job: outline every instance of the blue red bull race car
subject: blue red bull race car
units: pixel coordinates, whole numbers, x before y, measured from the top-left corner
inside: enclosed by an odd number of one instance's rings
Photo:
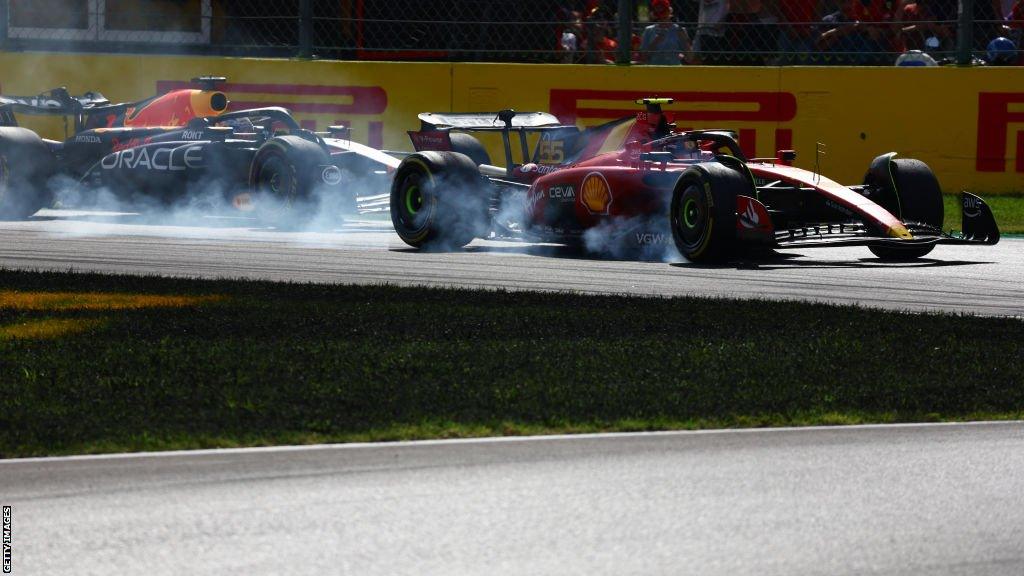
[[[961,232],[945,232],[943,201],[938,181],[928,166],[919,160],[897,158],[895,152],[879,156],[868,166],[863,183],[844,186],[816,172],[794,167],[795,151],[782,150],[773,158],[746,158],[731,130],[676,130],[670,113],[662,108],[670,99],[647,98],[636,102],[645,108],[633,116],[585,129],[563,125],[553,115],[537,112],[523,114],[509,110],[484,114],[420,114],[421,129],[410,133],[417,152],[406,157],[398,167],[391,187],[390,210],[396,232],[413,247],[461,247],[476,238],[515,236],[542,241],[588,246],[587,238],[597,231],[638,243],[669,241],[690,261],[722,261],[746,246],[773,248],[805,248],[827,246],[865,246],[881,259],[902,260],[923,257],[939,244],[995,244],[1001,237],[990,209],[980,197],[963,192]],[[495,166],[474,133],[499,132],[504,143],[505,167]]]
[[[22,218],[50,205],[57,193],[84,201],[102,191],[133,204],[164,206],[201,199],[204,203],[254,215],[271,222],[301,222],[326,208],[340,213],[356,211],[356,189],[386,193],[398,160],[377,150],[352,142],[345,127],[333,127],[321,134],[302,128],[285,108],[274,107],[231,110],[227,96],[216,88],[225,78],[203,77],[193,79],[194,87],[175,90],[137,102],[112,103],[96,92],[73,97],[63,87],[32,97],[0,96],[0,218]],[[48,140],[17,124],[19,115],[63,116],[73,131],[64,141]]]

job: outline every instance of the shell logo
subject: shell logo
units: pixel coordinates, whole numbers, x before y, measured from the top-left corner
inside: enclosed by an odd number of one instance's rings
[[[584,179],[581,189],[581,198],[583,203],[591,214],[608,214],[609,207],[613,200],[609,185],[603,175],[597,172],[589,173]]]

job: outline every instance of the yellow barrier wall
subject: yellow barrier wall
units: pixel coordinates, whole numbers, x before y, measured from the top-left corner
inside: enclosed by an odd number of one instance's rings
[[[235,105],[282,105],[290,108],[305,125],[320,129],[337,122],[351,123],[355,140],[391,149],[410,149],[405,131],[418,129],[418,111],[493,111],[507,106],[521,110],[550,110],[566,120],[589,126],[636,111],[630,100],[643,95],[673,96],[679,101],[671,106],[680,127],[717,127],[737,130],[746,152],[769,157],[779,148],[795,148],[799,154],[797,166],[814,168],[816,142],[828,146],[819,163],[824,173],[845,183],[858,183],[872,157],[894,149],[904,156],[920,158],[932,166],[946,191],[969,189],[989,194],[1024,191],[1024,74],[1013,68],[814,68],[618,67],[551,65],[341,62],[198,57],[0,53],[0,94],[30,95],[64,84],[73,94],[96,89],[115,102],[143,98],[199,75],[222,75],[230,78],[225,90]],[[60,137],[60,125],[52,123],[42,125],[48,137]],[[500,151],[490,142],[492,156],[500,163]]]
[[[816,142],[825,143],[825,155],[819,159],[822,172],[844,183],[859,183],[872,157],[890,150],[928,162],[947,192],[969,189],[991,194],[1024,191],[1024,73],[1018,68],[833,68],[607,67],[458,64],[454,66],[453,108],[466,110],[485,109],[505,105],[523,109],[551,110],[566,120],[589,126],[636,110],[631,100],[641,95],[675,96],[677,103],[667,108],[675,112],[678,127],[737,129],[746,152],[771,157],[777,149],[792,147],[798,151],[797,166],[814,169]]]

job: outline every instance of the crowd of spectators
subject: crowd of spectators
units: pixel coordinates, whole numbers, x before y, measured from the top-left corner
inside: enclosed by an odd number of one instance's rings
[[[831,64],[888,65],[904,61],[912,63],[951,61],[957,53],[958,0],[639,0],[634,18],[629,54],[632,62],[657,65],[708,64],[757,65],[792,64],[822,65]],[[588,0],[565,3],[558,13],[557,48],[560,62],[615,63],[618,51],[616,0]],[[1024,33],[1024,0],[974,0],[973,52],[986,64],[1024,64],[1019,47]],[[921,56],[910,60],[898,58],[902,55]]]

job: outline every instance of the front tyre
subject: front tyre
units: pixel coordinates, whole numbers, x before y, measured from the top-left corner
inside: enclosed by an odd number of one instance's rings
[[[913,159],[894,159],[890,157],[887,166],[879,157],[872,165],[865,179],[866,183],[876,186],[878,190],[878,203],[898,217],[905,223],[916,223],[928,225],[941,230],[944,222],[944,209],[941,191],[938,181],[931,169],[924,162]],[[870,251],[881,259],[892,261],[907,261],[923,257],[934,249],[934,244],[927,245],[895,246],[869,246]]]
[[[695,166],[685,171],[677,182],[673,192],[670,214],[670,226],[676,247],[683,256],[692,262],[712,262],[725,260],[732,252],[736,241],[736,204],[738,195],[751,193],[752,184],[741,172],[720,164],[708,163]]]
[[[261,146],[254,157],[250,170],[250,188],[254,212],[260,221],[280,227],[299,227],[308,223],[315,217],[322,203],[322,167],[330,163],[329,155],[318,144],[294,135],[286,135],[272,138]]]
[[[392,185],[390,201],[390,212],[395,231],[405,243],[413,247],[446,250],[464,247],[477,237],[485,235],[490,230],[488,182],[480,174],[474,161],[465,155],[451,152],[424,151],[406,157],[397,170]]]

